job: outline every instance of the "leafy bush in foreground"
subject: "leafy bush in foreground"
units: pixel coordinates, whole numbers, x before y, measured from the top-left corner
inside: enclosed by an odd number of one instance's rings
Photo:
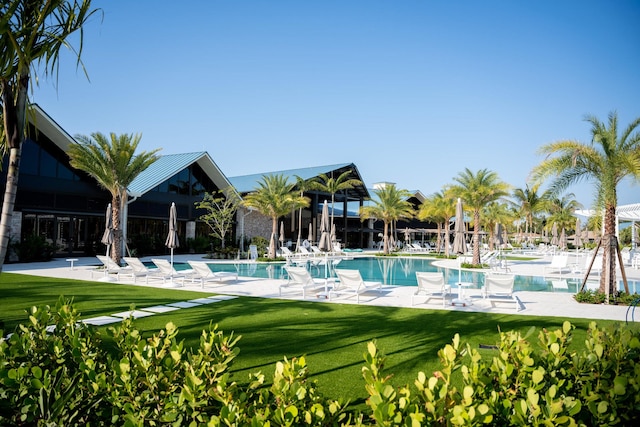
[[[0,425],[117,425],[134,426],[151,425],[326,426],[374,424],[388,426],[451,425],[629,425],[640,416],[640,342],[637,328],[624,326],[603,330],[591,323],[584,350],[575,353],[569,350],[573,327],[568,321],[557,331],[542,330],[535,346],[518,332],[502,332],[496,355],[485,361],[476,349],[461,343],[458,335],[439,352],[442,369],[429,376],[420,371],[413,387],[394,387],[384,369],[384,358],[373,342],[368,345],[363,373],[369,395],[369,413],[361,414],[338,401],[323,397],[309,378],[305,357],[278,362],[270,387],[261,373],[251,374],[245,384],[232,381],[229,370],[239,351],[236,346],[240,337],[226,336],[214,326],[202,332],[198,348],[185,350],[173,323],[149,338],[143,338],[129,319],[107,330],[115,348],[105,353],[99,335],[92,328],[83,326],[71,304],[61,299],[53,311],[50,307],[29,309],[28,323],[19,326],[8,339],[0,341]]]

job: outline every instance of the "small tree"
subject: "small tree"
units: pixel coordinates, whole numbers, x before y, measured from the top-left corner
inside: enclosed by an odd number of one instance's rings
[[[199,219],[206,223],[211,231],[210,235],[221,240],[221,247],[225,248],[225,241],[227,233],[231,230],[240,201],[239,197],[235,191],[230,191],[224,192],[220,191],[213,194],[206,192],[204,195],[203,200],[195,203],[196,208],[206,210],[206,213],[200,215]]]

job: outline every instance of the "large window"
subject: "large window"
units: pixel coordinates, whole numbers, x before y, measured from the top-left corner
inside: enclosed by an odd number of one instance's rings
[[[202,195],[205,191],[214,192],[220,190],[206,174],[199,165],[193,164],[179,172],[167,180],[157,186],[151,191],[163,193],[176,194],[195,196]]]

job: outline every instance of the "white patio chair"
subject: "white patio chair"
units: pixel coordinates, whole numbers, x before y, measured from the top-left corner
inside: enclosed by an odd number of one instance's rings
[[[282,294],[282,289],[294,289],[302,292],[303,299],[305,299],[307,291],[316,290],[322,288],[326,289],[327,281],[323,279],[317,279],[313,278],[305,267],[285,266],[284,268],[289,277],[288,282],[280,285],[279,290],[280,297]]]
[[[553,255],[550,264],[544,266],[543,271],[543,275],[547,275],[548,271],[559,273],[561,277],[563,272],[563,271],[570,268],[568,264],[568,255]]]
[[[117,281],[119,278],[120,274],[130,274],[132,273],[131,269],[126,267],[122,267],[115,262],[109,257],[105,255],[96,255],[96,256],[103,266],[103,269],[99,270],[92,270],[90,274],[92,279],[94,274],[100,275],[104,278],[108,279],[111,275],[115,275]]]
[[[356,296],[357,303],[359,303],[359,297],[362,293],[373,290],[377,290],[379,293],[382,289],[382,283],[380,282],[364,281],[359,270],[345,269],[336,269],[335,272],[338,278],[338,282],[335,283],[333,288],[329,291],[329,300],[335,294],[341,295]]]
[[[411,303],[412,307],[414,304],[414,299],[419,296],[427,296],[426,304],[431,298],[438,298],[442,299],[442,306],[445,307],[447,295],[451,295],[451,286],[445,283],[444,274],[441,272],[416,272],[418,288],[412,296]]]
[[[222,283],[223,280],[233,278],[236,282],[238,278],[238,272],[216,272],[212,271],[210,267],[206,262],[200,261],[188,261],[188,264],[192,267],[193,273],[191,276],[192,282],[199,280],[203,289],[206,282],[215,282]]]
[[[493,307],[495,302],[514,302],[516,313],[519,309],[519,303],[513,293],[515,276],[510,274],[489,274],[485,276],[485,283],[482,289],[482,295],[484,299],[489,301]]]
[[[164,284],[167,279],[172,280],[177,278],[181,279],[184,285],[184,279],[191,276],[193,274],[193,270],[189,269],[179,271],[174,268],[168,260],[164,259],[152,259],[151,261],[157,266],[158,270],[157,275],[162,278]]]
[[[123,257],[124,260],[131,269],[134,283],[136,283],[138,277],[145,277],[145,283],[149,283],[149,278],[154,278],[159,279],[163,278],[158,274],[158,269],[149,269],[139,258],[131,257]]]

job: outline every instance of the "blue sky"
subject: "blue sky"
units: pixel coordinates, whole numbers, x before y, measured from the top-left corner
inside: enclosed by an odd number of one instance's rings
[[[382,181],[395,182],[399,187],[430,194],[439,190],[467,167],[474,171],[487,167],[514,187],[524,187],[531,168],[543,159],[536,153],[540,145],[562,139],[590,140],[589,126],[582,118],[591,113],[605,122],[610,111],[616,110],[623,126],[640,115],[640,24],[640,1],[379,1],[154,1],[94,0],[94,6],[103,8],[104,20],[95,18],[86,26],[83,59],[90,81],[76,68],[71,55],[63,55],[56,89],[53,80],[41,78],[31,97],[72,135],[96,132],[142,133],[141,149],[163,147],[162,154],[207,150],[226,176],[353,161],[368,185]],[[619,203],[640,202],[640,184],[626,183],[620,187]],[[570,188],[587,208],[592,202],[592,186],[586,184]]]

